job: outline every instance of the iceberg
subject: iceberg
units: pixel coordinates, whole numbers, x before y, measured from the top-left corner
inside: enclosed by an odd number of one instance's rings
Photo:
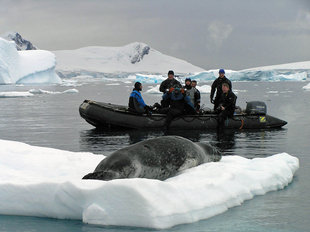
[[[307,71],[303,70],[256,70],[242,71],[238,71],[228,70],[230,71],[226,71],[226,77],[227,77],[232,81],[303,81],[307,80],[308,76],[310,76],[310,72],[308,73]],[[188,76],[192,79],[199,81],[211,81],[215,80],[218,76],[218,75],[217,71],[210,70],[212,71],[207,71],[198,73],[194,75]]]
[[[305,86],[303,86],[303,89],[306,90],[310,90],[310,83],[309,83]]]
[[[86,180],[81,179],[85,174],[91,172],[105,156],[82,152],[72,152],[28,145],[20,142],[0,140],[0,214],[45,217],[61,219],[77,219],[89,224],[146,227],[161,229],[168,228],[179,224],[190,223],[220,214],[232,207],[240,205],[246,200],[252,199],[256,195],[262,195],[268,192],[282,189],[292,181],[294,174],[299,167],[299,159],[286,153],[277,154],[269,157],[249,159],[238,156],[224,156],[220,162],[208,163],[183,171],[179,175],[163,181],[148,179],[119,179],[110,181]]]
[[[44,84],[48,83],[57,84],[61,83],[61,80],[55,72],[55,68],[56,62],[54,54],[48,51],[41,50],[37,50],[17,51],[16,47],[14,42],[10,41],[0,38],[0,84]]]

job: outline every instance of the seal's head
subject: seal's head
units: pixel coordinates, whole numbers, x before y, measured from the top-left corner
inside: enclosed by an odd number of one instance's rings
[[[125,178],[129,178],[132,173],[135,173],[135,168],[131,160],[127,155],[123,154],[121,152],[106,158],[100,162],[93,173],[90,173],[83,177],[83,179],[93,179],[108,180]]]

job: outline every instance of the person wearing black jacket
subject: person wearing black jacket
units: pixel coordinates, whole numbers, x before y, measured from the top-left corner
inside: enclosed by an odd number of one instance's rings
[[[233,117],[235,109],[236,100],[237,98],[235,94],[231,91],[228,83],[223,83],[222,86],[222,92],[223,92],[219,101],[219,105],[216,111],[218,114],[218,128],[223,127],[225,120],[229,117]]]
[[[213,105],[214,103],[214,110],[216,110],[218,108],[220,99],[222,95],[222,85],[223,83],[227,83],[229,86],[230,90],[232,90],[232,86],[231,81],[227,78],[226,78],[225,74],[225,70],[224,69],[220,69],[219,72],[219,76],[213,83],[211,89],[210,100]],[[213,99],[215,92],[216,90],[216,95],[214,99]]]
[[[177,87],[182,88],[182,86],[179,81],[174,78],[174,73],[171,69],[168,73],[168,78],[161,83],[160,88],[159,87],[160,92],[164,93],[164,94],[169,91],[169,89],[173,87]]]
[[[179,81],[174,78],[174,73],[171,69],[168,73],[168,78],[161,83],[159,90],[164,94],[168,92],[172,88],[182,88],[182,86]],[[169,99],[166,99],[161,101],[161,106],[164,107],[168,107],[169,105]]]

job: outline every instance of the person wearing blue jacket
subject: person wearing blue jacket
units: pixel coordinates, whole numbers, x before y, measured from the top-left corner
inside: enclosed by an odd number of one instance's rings
[[[169,107],[161,109],[161,113],[166,113],[167,115],[165,125],[167,130],[168,129],[172,120],[176,117],[186,114],[196,114],[195,108],[190,99],[186,94],[184,90],[178,87],[175,88],[170,88],[169,92],[166,92],[163,96],[163,100],[169,100],[170,104]]]
[[[134,86],[134,88],[130,95],[128,107],[129,107],[129,111],[136,113],[142,114],[145,113],[150,113],[151,107],[150,107],[147,105],[145,103],[140,92],[141,90],[142,92],[142,85],[140,82],[136,82]]]

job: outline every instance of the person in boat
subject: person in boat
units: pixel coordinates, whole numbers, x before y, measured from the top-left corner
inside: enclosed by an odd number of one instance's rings
[[[198,89],[196,87],[197,83],[196,81],[192,81],[190,78],[186,78],[185,81],[185,86],[183,87],[186,91],[186,95],[190,98],[191,103],[193,104],[196,111],[199,111],[200,107],[200,93]]]
[[[129,105],[128,103],[129,111],[140,114],[147,113],[147,114],[151,113],[151,107],[145,104],[145,103],[140,92],[141,90],[142,92],[142,85],[140,82],[136,82],[134,86],[134,88],[130,95],[129,100]]]
[[[175,71],[170,70],[168,73],[168,78],[161,83],[159,90],[164,94],[168,92],[169,92],[170,88],[175,87],[183,88],[179,81],[175,79],[174,72]],[[166,99],[161,101],[161,106],[164,108],[169,106],[169,99]]]
[[[237,98],[235,94],[232,92],[228,83],[224,82],[222,85],[222,93],[221,97],[219,101],[219,105],[216,110],[216,111],[218,114],[218,128],[219,128],[223,127],[225,120],[230,117],[233,117],[235,109],[236,102]]]
[[[213,105],[214,103],[214,110],[216,110],[218,108],[222,94],[222,85],[223,83],[227,83],[229,86],[230,90],[232,90],[232,86],[231,81],[227,78],[226,78],[225,74],[225,70],[224,69],[220,69],[219,72],[219,76],[212,84],[210,96],[210,101]],[[213,99],[215,92],[216,90],[216,94],[214,99]]]
[[[178,87],[170,88],[169,92],[166,92],[163,96],[163,100],[169,100],[170,104],[169,107],[168,107],[161,109],[160,113],[165,113],[167,114],[165,123],[166,129],[168,129],[172,120],[177,117],[186,114],[196,114],[196,112],[194,108],[194,106],[191,102],[189,97],[186,94],[183,88],[180,88],[177,86]]]

